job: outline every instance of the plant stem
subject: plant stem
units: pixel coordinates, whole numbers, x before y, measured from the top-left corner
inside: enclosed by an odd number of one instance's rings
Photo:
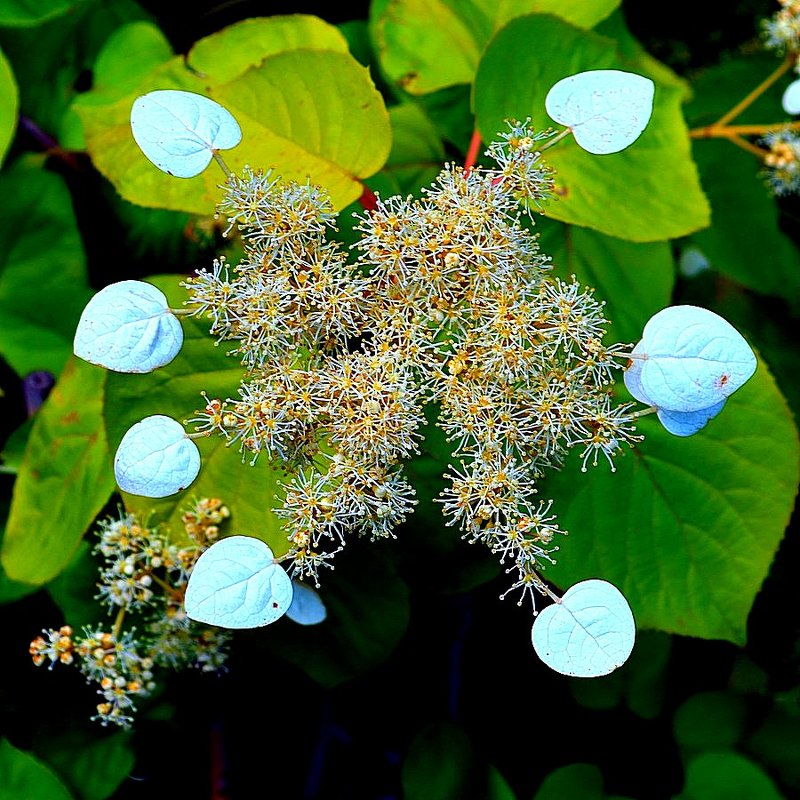
[[[464,164],[464,170],[465,174],[468,174],[476,162],[481,144],[481,138],[477,128],[473,132],[468,148]]]
[[[213,157],[219,165],[222,170],[227,178],[230,178],[232,174],[231,170],[230,170],[222,157],[217,150],[213,150],[212,153]]]
[[[115,641],[118,641],[119,633],[126,613],[126,609],[124,606],[119,609],[113,625],[111,634]]]
[[[654,406],[650,406],[641,411],[634,412],[633,416],[638,419],[638,418],[652,414],[658,412],[658,408]]]
[[[717,123],[707,126],[690,130],[690,138],[698,139],[707,138],[731,138],[742,135],[762,135],[774,130],[800,130],[800,121],[790,123],[753,124],[743,125],[721,125]]]
[[[363,209],[370,212],[377,210],[377,198],[373,191],[365,184],[363,184],[362,193],[358,200]]]
[[[556,144],[567,136],[573,133],[572,128],[568,127],[561,131],[557,134],[540,148],[538,148],[540,152],[548,149]]]
[[[712,127],[723,126],[742,112],[793,66],[796,57],[792,54],[789,54],[777,69],[732,108],[716,121]]]
[[[770,152],[756,145],[755,145],[742,137],[738,135],[732,135],[729,140],[741,148],[763,160],[766,155]]]

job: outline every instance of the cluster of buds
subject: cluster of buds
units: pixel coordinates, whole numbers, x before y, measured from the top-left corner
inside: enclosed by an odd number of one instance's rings
[[[764,177],[769,187],[774,194],[780,196],[800,192],[800,135],[787,128],[769,132],[761,141],[769,149],[764,158],[765,168],[763,172]]]
[[[153,670],[159,667],[182,668],[192,666],[208,672],[224,668],[228,633],[190,622],[183,609],[183,598],[189,577],[198,558],[219,536],[219,526],[229,515],[228,508],[217,498],[203,498],[182,514],[184,533],[180,541],[171,541],[168,532],[157,526],[151,526],[132,514],[121,512],[118,518],[102,520],[98,528],[99,542],[94,550],[103,557],[97,598],[117,614],[111,628],[85,628],[82,634],[75,634],[71,626],[45,630],[31,642],[29,651],[36,667],[48,662],[51,669],[56,663],[76,665],[89,681],[95,683],[102,698],[92,719],[125,727],[130,725],[136,710],[135,699],[147,697],[156,687]],[[138,626],[123,627],[133,617]]]
[[[377,538],[390,536],[415,505],[414,491],[402,474],[402,462],[417,452],[426,403],[439,407],[439,424],[454,444],[451,483],[441,500],[449,522],[512,561],[518,573],[515,587],[545,589],[537,573],[549,560],[557,528],[548,502],[534,501],[537,482],[547,468],[560,466],[569,447],[582,447],[584,468],[604,456],[611,464],[622,443],[634,440],[630,405],[615,406],[610,390],[611,372],[623,366],[618,347],[605,347],[603,305],[574,281],[566,282],[548,276],[549,258],[541,254],[530,216],[553,193],[553,175],[539,149],[553,134],[532,132],[528,121],[516,124],[486,151],[497,165],[491,169],[447,166],[420,200],[392,196],[358,218],[357,262],[324,236],[334,223],[329,202],[322,189],[279,181],[251,170],[229,178],[219,213],[241,232],[245,259],[230,273],[223,260],[186,282],[194,312],[211,317],[213,335],[233,341],[246,371],[236,399],[209,399],[192,421],[199,432],[216,432],[240,446],[244,457],[264,455],[294,472],[277,513],[284,519],[289,548],[285,558],[293,575],[318,580],[318,571],[342,547],[349,532]]]
[[[800,50],[800,3],[795,0],[779,0],[781,8],[771,17],[763,21],[763,29],[766,46],[781,52],[796,53]]]

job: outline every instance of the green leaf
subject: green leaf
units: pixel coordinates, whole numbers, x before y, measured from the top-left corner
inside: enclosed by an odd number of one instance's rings
[[[673,724],[675,739],[684,750],[696,752],[734,748],[744,733],[747,715],[747,705],[743,699],[733,694],[720,691],[711,691],[695,694],[683,703],[676,711]]]
[[[798,438],[792,417],[765,364],[761,363],[754,377],[730,399],[725,409],[697,436],[684,440],[666,433],[652,416],[641,419],[638,430],[646,439],[617,461],[617,472],[612,474],[605,463],[582,476],[574,452],[563,471],[547,478],[541,494],[553,497],[560,524],[572,534],[561,545],[558,564],[548,569],[546,575],[564,587],[588,577],[602,577],[620,588],[630,603],[639,628],[652,628],[687,635],[745,643],[747,614],[770,565],[791,513],[798,484]]]
[[[433,124],[417,104],[404,103],[393,107],[389,111],[392,133],[392,149],[383,170],[395,179],[404,195],[409,193],[419,196],[421,187],[429,185],[440,172],[445,156],[443,144]]]
[[[779,209],[758,174],[759,165],[751,155],[724,141],[695,141],[694,150],[703,183],[713,209],[713,226],[693,235],[692,239],[717,271],[760,293],[783,296],[795,300],[800,299],[800,250],[779,228]]]
[[[80,543],[67,567],[46,586],[47,592],[62,611],[65,620],[76,630],[108,621],[108,610],[94,598],[95,590],[99,579],[98,570],[98,562],[91,554],[91,550],[98,540],[93,531],[88,540],[84,539]]]
[[[319,50],[348,54],[348,43],[339,29],[315,16],[297,14],[288,16],[247,19],[206,37],[195,44],[188,55],[188,64],[194,70],[205,75],[212,75],[216,82],[226,83],[244,75],[248,70],[259,66],[265,58],[293,50]]]
[[[6,574],[0,564],[0,604],[9,603],[13,602],[26,596],[37,590],[37,586],[12,580]],[[4,536],[9,504],[7,500],[0,500],[0,551],[2,548],[2,543]]]
[[[787,710],[777,707],[773,707],[761,724],[746,741],[746,749],[784,782],[795,788],[800,788],[800,762],[796,756],[800,749],[800,730],[795,709],[797,704],[793,701]]]
[[[81,5],[86,0],[5,0],[0,7],[0,26],[17,27],[35,26],[50,19],[63,15]]]
[[[17,85],[11,68],[1,49],[0,51],[0,165],[1,165],[12,140],[16,129],[18,108],[19,102]]]
[[[228,357],[224,346],[216,347],[214,340],[208,333],[210,322],[192,317],[183,319],[184,347],[171,363],[151,373],[140,375],[108,373],[105,397],[104,416],[110,450],[114,453],[126,430],[149,415],[162,414],[182,422],[193,416],[195,410],[205,406],[200,391],[207,391],[209,398],[225,399],[238,396],[237,390],[243,375],[243,369],[236,356]],[[127,511],[145,515],[153,510],[174,531],[182,530],[181,512],[195,498],[219,496],[232,511],[228,533],[259,537],[279,556],[289,548],[284,534],[280,529],[281,522],[272,510],[283,473],[269,466],[265,459],[261,459],[253,466],[243,460],[237,446],[226,447],[223,437],[214,436],[195,440],[200,450],[202,462],[199,476],[186,491],[159,500],[123,494]],[[179,285],[180,275],[147,279],[164,292],[172,308],[180,308],[187,295]]]
[[[603,789],[603,778],[599,768],[595,764],[581,763],[573,763],[553,770],[544,780],[534,796],[534,800],[590,800],[603,800],[605,796]]]
[[[135,87],[143,75],[171,58],[172,52],[169,42],[160,29],[150,21],[138,20],[120,26],[107,38],[95,61],[91,96],[94,101],[101,97],[106,103],[124,96]]]
[[[537,228],[541,233],[541,250],[553,258],[554,274],[566,280],[573,274],[582,285],[595,287],[598,299],[606,301],[606,316],[611,322],[610,337],[617,341],[635,342],[640,339],[644,325],[652,315],[670,303],[675,277],[674,263],[669,244],[665,242],[638,243],[607,236],[589,229],[567,225],[546,218],[538,221]]]
[[[486,798],[488,774],[477,764],[472,746],[464,731],[448,722],[430,724],[420,732],[412,742],[402,768],[401,778],[405,800],[475,800]]]
[[[288,620],[281,621],[271,629],[269,637],[263,640],[270,653],[280,656],[296,665],[322,686],[331,687],[367,671],[387,659],[399,643],[408,625],[410,613],[408,587],[396,572],[392,541],[372,543],[358,542],[350,544],[335,558],[336,570],[323,573],[318,592],[327,609],[327,619],[319,625],[302,627]],[[232,505],[232,522],[236,508]]]
[[[700,755],[687,764],[684,791],[674,800],[751,800],[756,797],[760,800],[780,800],[784,797],[778,790],[771,778],[756,764],[744,756],[733,752],[717,752]]]
[[[388,79],[412,94],[424,94],[453,85],[472,82],[482,52],[493,35],[512,19],[529,13],[554,13],[578,26],[591,27],[608,15],[620,4],[619,0],[471,0],[385,0],[371,6],[371,29],[382,68]]]
[[[103,405],[106,371],[73,358],[69,360],[59,380],[37,415],[26,452],[15,483],[10,514],[0,556],[4,568],[11,578],[33,584],[42,584],[56,576],[69,564],[85,531],[108,500],[114,486],[113,475],[101,414]]]
[[[60,145],[66,148],[82,148],[80,126],[69,108],[84,78],[94,67],[96,56],[110,33],[122,23],[148,16],[134,0],[116,0],[112,3],[92,1],[74,5],[68,13],[33,27],[0,30],[0,43],[13,66],[20,88],[20,110],[43,131],[57,139]],[[38,1],[26,0],[27,5],[39,7]]]
[[[60,177],[37,168],[18,165],[0,176],[0,195],[14,199],[0,220],[0,352],[18,374],[23,375],[35,370],[45,370],[58,374],[72,350],[72,338],[80,313],[90,294],[87,281],[83,250],[72,207],[70,196]]]
[[[62,800],[72,800],[72,796],[52,770],[28,753],[13,747],[7,739],[1,739],[0,744],[0,800]]]
[[[585,152],[570,137],[547,152],[546,159],[557,170],[556,191],[560,199],[547,205],[546,215],[632,241],[658,241],[685,235],[709,224],[709,211],[690,152],[690,143],[681,112],[682,91],[673,84],[659,83],[659,73],[647,74],[657,82],[653,115],[645,131],[635,143],[620,153],[598,156]],[[548,90],[561,78],[586,70],[609,69],[634,70],[616,49],[613,40],[577,28],[553,16],[533,15],[512,21],[494,37],[483,55],[475,81],[473,99],[479,131],[488,142],[507,127],[504,120],[531,117],[539,130],[551,125],[543,107]]]
[[[110,797],[128,776],[133,768],[135,760],[132,745],[132,733],[119,732],[98,739],[95,732],[90,733],[83,729],[74,728],[57,737],[37,740],[35,747],[37,753],[56,769],[70,789],[82,800],[105,800]]]
[[[224,155],[231,170],[238,171],[246,164],[275,169],[283,178],[322,184],[330,193],[335,207],[342,208],[360,196],[363,188],[361,180],[379,170],[389,153],[390,130],[387,112],[367,70],[347,53],[345,40],[334,27],[322,34],[324,23],[318,20],[311,24],[308,17],[279,17],[246,21],[198,42],[187,58],[174,57],[140,78],[135,88],[119,100],[108,102],[90,92],[74,104],[84,126],[88,149],[98,169],[109,178],[124,198],[142,205],[210,215],[220,195],[218,188],[223,176],[214,167],[193,179],[175,179],[158,171],[137,149],[130,131],[130,109],[135,97],[155,89],[175,89],[192,91],[212,98],[230,111],[243,129],[243,143]],[[231,44],[242,38],[255,48],[231,61]]]

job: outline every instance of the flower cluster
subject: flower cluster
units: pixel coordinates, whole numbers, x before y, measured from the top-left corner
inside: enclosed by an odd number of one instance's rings
[[[415,505],[414,492],[402,474],[402,462],[417,452],[427,403],[439,408],[438,423],[453,445],[453,463],[441,502],[448,522],[510,561],[523,596],[545,588],[538,573],[551,559],[558,528],[549,502],[536,499],[537,483],[547,469],[560,467],[569,448],[581,447],[584,470],[601,456],[612,464],[623,443],[635,442],[631,406],[615,405],[610,388],[614,371],[624,366],[620,346],[605,346],[603,304],[575,282],[549,276],[549,258],[540,252],[531,214],[553,195],[553,174],[540,153],[553,134],[532,132],[528,122],[514,123],[486,152],[497,166],[468,170],[448,164],[420,199],[391,197],[357,218],[356,262],[326,236],[333,228],[332,208],[322,190],[248,171],[229,179],[219,211],[241,233],[245,259],[231,271],[222,260],[186,282],[194,312],[210,316],[214,336],[233,341],[246,371],[237,398],[209,399],[192,421],[198,431],[219,433],[248,453],[278,461],[292,473],[277,513],[284,519],[290,549],[285,557],[295,575],[317,579],[317,573],[344,544],[349,531],[375,538],[390,536]]]
[[[800,50],[800,3],[795,0],[779,0],[781,8],[770,18],[763,22],[765,45],[770,48],[782,52],[795,53]]]
[[[769,151],[764,158],[765,167],[763,174],[771,191],[778,196],[800,192],[800,137],[789,128],[769,132],[762,141]]]
[[[121,512],[118,518],[101,521],[98,531],[100,540],[95,549],[103,558],[97,598],[117,614],[111,627],[86,627],[82,634],[75,634],[71,626],[45,630],[31,642],[29,651],[35,665],[75,664],[90,682],[96,683],[102,699],[93,718],[105,725],[111,723],[124,727],[130,726],[136,709],[135,699],[147,697],[156,687],[153,670],[159,667],[183,668],[191,665],[207,672],[222,669],[226,658],[227,635],[224,631],[190,623],[183,609],[183,595],[194,564],[205,549],[218,538],[220,525],[230,514],[218,498],[199,500],[183,513],[184,537],[174,543],[162,528],[149,526],[132,514]],[[123,622],[135,616],[138,626],[123,630]]]

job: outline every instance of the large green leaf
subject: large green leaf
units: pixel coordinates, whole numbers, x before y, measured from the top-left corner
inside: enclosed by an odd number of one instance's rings
[[[615,583],[627,597],[640,627],[744,644],[748,612],[770,565],[791,513],[798,484],[798,437],[792,416],[763,362],[754,377],[730,399],[722,413],[691,439],[680,439],[664,431],[653,416],[642,418],[638,430],[647,438],[617,463],[617,472],[612,474],[605,463],[581,475],[578,458],[570,457],[564,470],[547,479],[541,493],[555,499],[554,509],[571,535],[562,543],[558,564],[548,569],[546,575],[563,587],[585,578],[599,577]]]
[[[142,76],[123,98],[112,100],[91,91],[74,104],[83,125],[88,149],[99,170],[109,178],[124,198],[139,204],[209,215],[218,201],[222,174],[213,168],[192,179],[175,179],[152,166],[134,144],[130,129],[130,109],[135,97],[155,89],[178,89],[200,93],[221,103],[235,116],[243,131],[242,144],[224,154],[230,169],[239,170],[245,165],[274,169],[285,178],[322,184],[330,193],[335,207],[341,208],[359,197],[363,189],[361,180],[379,170],[388,155],[391,137],[388,114],[368,72],[346,52],[346,43],[338,31],[319,20],[303,16],[246,21],[198,42],[186,60],[176,56]],[[242,41],[254,48],[230,61],[231,47]]]
[[[73,334],[82,309],[90,294],[87,281],[83,250],[68,191],[58,176],[33,167],[17,166],[0,177],[0,195],[12,199],[0,220],[0,352],[20,376],[36,370],[60,371],[71,351]]]
[[[674,283],[675,269],[670,247],[666,242],[638,243],[607,236],[593,230],[568,225],[544,218],[536,227],[541,233],[542,251],[553,258],[554,273],[563,279],[575,276],[581,284],[595,288],[598,299],[606,301],[606,316],[611,322],[610,337],[618,341],[637,341],[648,318],[669,304]]]
[[[41,585],[59,574],[70,562],[86,529],[108,500],[114,487],[113,476],[102,418],[106,371],[73,358],[68,361],[56,385],[37,415],[26,452],[15,482],[12,503],[0,557],[7,573],[12,579]]]
[[[72,800],[72,796],[53,771],[27,752],[16,748],[6,739],[1,739],[0,744],[0,800],[62,800]]]
[[[171,363],[153,372],[141,375],[108,373],[104,412],[106,430],[111,451],[115,451],[126,430],[145,416],[164,414],[181,422],[194,416],[194,411],[205,406],[200,392],[205,390],[210,398],[236,397],[243,370],[237,358],[227,356],[225,347],[217,347],[208,332],[209,322],[193,318],[183,318],[184,342],[182,350]],[[230,507],[232,514],[228,533],[261,537],[279,556],[289,548],[284,533],[280,531],[281,521],[273,514],[274,496],[284,475],[262,458],[253,466],[243,460],[237,446],[227,448],[223,437],[214,436],[197,440],[202,459],[201,473],[191,486],[179,494],[159,500],[124,494],[126,509],[145,515],[152,511],[175,532],[182,530],[181,511],[196,497],[219,497]],[[180,276],[162,276],[148,280],[165,292],[173,308],[180,307],[187,295],[179,285]]]
[[[81,5],[86,0],[4,0],[0,7],[0,26],[35,26],[47,20],[60,16]]]
[[[582,150],[571,137],[546,152],[546,158],[557,171],[557,201],[547,205],[545,213],[553,218],[596,229],[610,235],[633,241],[658,241],[685,235],[709,224],[709,207],[699,183],[696,168],[691,158],[690,143],[680,107],[683,91],[673,83],[659,84],[660,73],[649,76],[657,82],[653,115],[644,133],[626,151],[598,157]],[[547,128],[551,123],[544,110],[545,96],[560,78],[586,70],[644,68],[646,63],[630,67],[611,39],[578,28],[550,15],[533,15],[514,20],[497,34],[484,52],[475,81],[473,99],[479,130],[485,140],[490,140],[507,127],[504,120],[531,117],[537,129]]]
[[[607,16],[620,4],[620,0],[383,0],[372,5],[371,29],[383,71],[389,80],[412,94],[424,94],[453,85],[472,82],[482,52],[492,35],[512,19],[529,13],[554,13],[578,26],[591,27]]]
[[[81,800],[104,800],[112,796],[123,781],[129,776],[135,762],[130,732],[120,732],[98,739],[96,735],[77,725],[61,735],[48,737],[47,732],[35,742],[35,751],[57,770],[67,784]]]
[[[744,756],[734,752],[721,751],[702,754],[689,762],[686,768],[686,776],[684,790],[674,800],[732,800],[732,798],[758,798],[758,800],[780,800],[784,797],[768,774],[758,765]]]
[[[13,137],[16,127],[18,108],[18,91],[12,70],[2,50],[0,50],[0,165],[3,160]]]

